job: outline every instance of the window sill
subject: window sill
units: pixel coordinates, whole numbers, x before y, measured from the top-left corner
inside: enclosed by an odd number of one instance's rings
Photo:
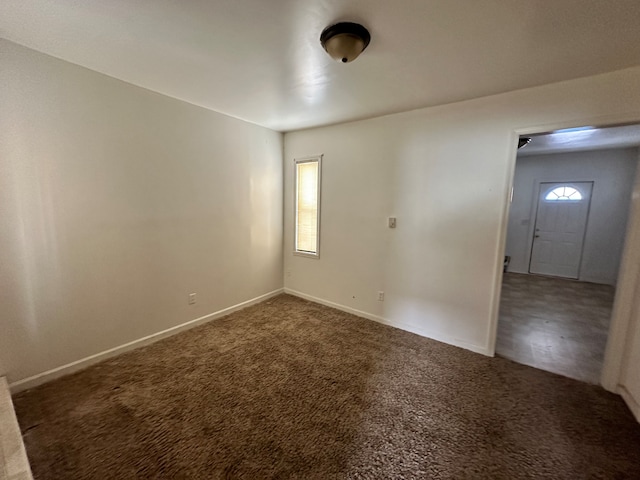
[[[314,253],[298,251],[294,251],[293,254],[295,256],[305,257],[308,258],[319,259],[319,253]]]

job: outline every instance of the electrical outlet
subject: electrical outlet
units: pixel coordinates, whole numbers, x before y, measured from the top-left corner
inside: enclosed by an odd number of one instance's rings
[[[384,301],[384,291],[379,291],[378,294],[378,298],[377,296],[378,301]]]
[[[396,228],[396,217],[388,217],[388,227],[391,228]]]
[[[188,304],[190,305],[192,305],[196,304],[196,293],[190,293],[188,296]]]

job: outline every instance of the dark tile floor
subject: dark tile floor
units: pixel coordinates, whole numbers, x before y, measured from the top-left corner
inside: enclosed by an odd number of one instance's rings
[[[497,355],[528,365],[594,384],[599,382],[608,333],[615,288],[609,286],[541,276],[506,273],[503,280],[496,350]]]

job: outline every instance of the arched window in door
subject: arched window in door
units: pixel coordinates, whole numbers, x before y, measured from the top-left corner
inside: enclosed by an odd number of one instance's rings
[[[578,201],[583,199],[582,194],[576,189],[572,187],[568,186],[558,186],[546,194],[545,200],[550,201]]]

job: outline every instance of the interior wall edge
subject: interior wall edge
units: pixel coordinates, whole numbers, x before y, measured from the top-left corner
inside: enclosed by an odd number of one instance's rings
[[[0,376],[0,479],[5,480],[33,480],[31,469],[15,411],[10,394],[8,384],[5,376]]]
[[[295,290],[285,287],[283,292],[311,302],[337,309],[344,312],[389,326],[433,340],[464,349],[487,356],[493,356],[493,352],[489,350],[488,346],[481,346],[458,341],[456,339],[447,337],[436,337],[422,329],[412,325],[392,320],[360,310],[317,297]]]
[[[223,309],[197,318],[124,344],[64,365],[46,371],[8,384],[12,395],[87,368],[100,362],[116,356],[156,342],[190,329],[218,319],[240,310],[251,306],[283,293],[284,289],[280,288],[275,290]]]
[[[640,234],[640,168],[637,168],[632,193],[632,198],[628,218],[627,227],[617,282],[610,327],[605,354],[601,379],[601,385],[607,390],[619,394],[619,385],[622,378],[623,364],[626,351],[627,339],[631,331],[632,323],[632,316],[635,294],[640,278],[640,249],[638,245]]]
[[[625,387],[620,385],[617,390],[626,403],[628,407],[633,414],[637,421],[640,422],[640,405],[633,397],[630,393]]]
[[[507,166],[506,179],[504,186],[504,203],[500,220],[498,241],[496,245],[495,256],[499,259],[504,256],[507,243],[507,235],[511,205],[512,203],[511,198],[516,166],[517,154],[517,149],[519,137],[518,133],[514,130],[510,133],[511,137],[506,156],[511,159]],[[499,262],[496,262],[494,266],[494,284],[500,288],[494,288],[492,294],[490,308],[490,320],[486,338],[487,350],[487,355],[494,356],[496,347],[500,305],[502,292],[501,286],[503,281],[504,271]]]

